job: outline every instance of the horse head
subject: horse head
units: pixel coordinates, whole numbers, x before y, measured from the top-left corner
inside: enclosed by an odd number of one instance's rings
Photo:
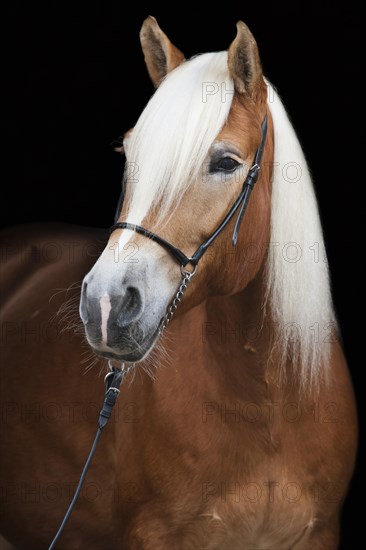
[[[126,197],[117,221],[144,226],[181,250],[189,257],[220,223],[238,196],[261,140],[261,124],[266,114],[267,92],[256,43],[248,27],[240,21],[237,26],[237,35],[227,52],[202,54],[188,61],[161,30],[154,18],[149,17],[142,26],[140,37],[148,71],[157,89],[134,127],[124,136],[123,147],[126,157],[125,181]],[[146,356],[158,338],[161,321],[179,285],[181,275],[179,262],[157,242],[126,228],[113,231],[104,252],[84,280],[80,310],[88,341],[94,350],[101,355],[127,361],[138,361]],[[255,243],[256,251],[246,261],[236,262],[232,241],[234,218],[203,257],[197,273],[178,312],[180,314],[210,296],[239,292],[252,280],[261,268],[266,250],[264,243],[269,237],[270,205],[270,176],[273,152],[272,135],[267,141],[259,181],[248,208],[245,221],[240,230],[236,252]]]

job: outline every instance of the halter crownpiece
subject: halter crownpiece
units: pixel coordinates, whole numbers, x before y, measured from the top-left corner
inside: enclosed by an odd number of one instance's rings
[[[187,257],[182,251],[158,235],[140,226],[126,222],[117,222],[123,205],[125,192],[123,187],[118,203],[115,218],[115,223],[110,229],[110,234],[117,229],[128,229],[140,234],[156,242],[160,245],[168,250],[178,261],[183,268],[189,263],[196,266],[205,252],[227,225],[239,208],[239,213],[235,223],[232,238],[232,244],[234,247],[237,243],[239,229],[246,210],[251,193],[258,178],[267,134],[267,114],[265,116],[261,126],[261,141],[255,155],[253,163],[246,177],[241,191],[228,213],[224,219],[210,236],[202,243],[191,257]]]

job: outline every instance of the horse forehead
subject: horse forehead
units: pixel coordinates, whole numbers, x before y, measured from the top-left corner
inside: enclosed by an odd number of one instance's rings
[[[258,115],[255,110],[255,106],[251,100],[242,98],[235,94],[227,120],[217,137],[217,141],[229,141],[234,142],[242,152],[244,157],[248,151],[256,150],[260,141],[261,135],[260,123]]]

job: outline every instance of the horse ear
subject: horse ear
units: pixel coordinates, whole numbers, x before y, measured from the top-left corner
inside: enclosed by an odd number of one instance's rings
[[[148,72],[156,88],[165,76],[179,65],[184,59],[183,53],[171,43],[169,39],[160,28],[155,18],[150,15],[143,23],[140,33],[140,40]]]
[[[258,50],[256,42],[251,32],[245,23],[240,20],[237,24],[237,33],[236,37],[230,46],[228,52],[228,63],[230,74],[233,79],[235,88],[239,93],[244,94],[254,95],[253,93],[259,84],[262,77],[262,69]]]

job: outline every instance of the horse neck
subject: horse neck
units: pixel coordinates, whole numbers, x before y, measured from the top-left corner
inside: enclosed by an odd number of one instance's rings
[[[236,294],[209,299],[206,304],[206,319],[203,334],[203,342],[207,349],[208,356],[214,357],[214,364],[210,363],[208,367],[215,375],[222,392],[227,396],[231,395],[233,399],[239,399],[252,402],[257,402],[270,399],[280,391],[277,381],[278,377],[276,354],[273,350],[273,326],[270,315],[263,309],[265,272],[263,267],[253,281],[243,290]]]

